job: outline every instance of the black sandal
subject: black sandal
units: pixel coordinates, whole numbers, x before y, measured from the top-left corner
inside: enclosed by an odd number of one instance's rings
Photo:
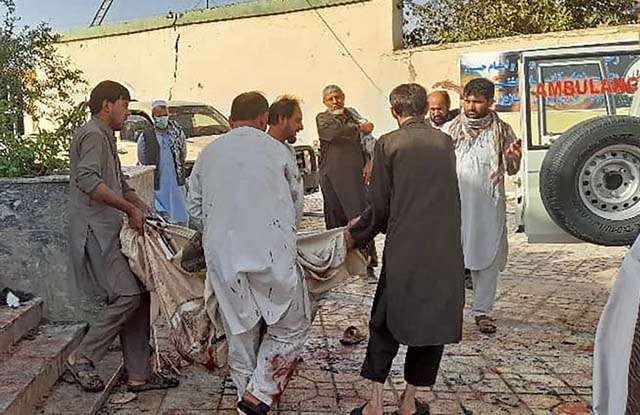
[[[368,403],[366,403],[361,407],[353,409],[350,413],[350,415],[363,415],[364,408],[366,407]]]
[[[260,402],[256,404],[250,402],[244,399],[243,399],[238,402],[237,407],[247,415],[267,415],[270,409],[270,407],[263,402]]]
[[[430,410],[428,404],[421,402],[419,402],[416,398],[416,411],[412,414],[415,415],[430,415]],[[399,411],[395,411],[394,413],[395,415],[399,415]]]
[[[153,390],[161,390],[173,388],[177,387],[179,384],[179,380],[173,377],[169,377],[161,376],[157,374],[153,374],[144,384],[137,385],[127,384],[127,389],[129,392],[138,393]]]
[[[102,392],[105,388],[104,383],[98,374],[96,368],[89,360],[85,362],[76,362],[72,364],[65,362],[66,367],[73,377],[76,383],[78,383],[83,390],[89,392]]]
[[[428,403],[422,401],[415,398],[414,401],[416,408],[416,412],[412,415],[430,415],[430,408]],[[400,397],[400,398],[401,403],[404,399],[404,392],[403,392]],[[400,411],[395,411],[394,414],[398,415]]]

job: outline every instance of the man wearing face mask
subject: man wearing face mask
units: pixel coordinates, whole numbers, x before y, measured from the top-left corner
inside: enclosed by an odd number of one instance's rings
[[[372,123],[361,118],[353,108],[345,108],[345,95],[341,88],[335,85],[329,85],[323,89],[323,102],[328,109],[317,115],[316,120],[318,133],[320,140],[320,184],[323,195],[325,223],[327,229],[339,228],[347,225],[349,221],[360,215],[366,206],[366,183],[370,174],[370,157],[362,144],[361,135],[370,135],[374,127]],[[377,256],[373,242],[366,248],[371,259],[367,272],[368,278],[374,284],[376,279],[373,269],[377,264]]]
[[[141,165],[156,165],[154,181],[155,191],[155,208],[158,213],[173,223],[186,224],[188,220],[186,204],[185,177],[186,137],[179,124],[170,120],[167,103],[162,100],[157,100],[152,103],[152,113],[155,129],[141,132],[138,138],[138,158]]]

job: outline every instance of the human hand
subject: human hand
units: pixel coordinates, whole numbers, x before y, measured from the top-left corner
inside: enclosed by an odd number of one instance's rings
[[[373,165],[371,161],[368,161],[363,169],[363,177],[365,185],[368,186],[370,185],[372,175]]]
[[[369,122],[365,122],[359,126],[359,131],[364,134],[371,134],[374,129],[374,127],[373,123]]]
[[[521,140],[519,139],[515,141],[507,148],[506,153],[507,158],[512,159],[520,159],[522,155],[522,147]]]
[[[145,221],[145,216],[142,210],[135,206],[133,206],[127,214],[128,216],[129,226],[133,229],[140,234],[143,234],[144,227]]]
[[[437,82],[433,84],[432,89],[439,89],[450,90],[460,94],[462,93],[462,88],[451,80],[448,79],[444,81]]]
[[[344,236],[348,252],[349,251],[355,248],[355,242],[353,237],[350,231],[349,227],[346,228],[344,232]]]

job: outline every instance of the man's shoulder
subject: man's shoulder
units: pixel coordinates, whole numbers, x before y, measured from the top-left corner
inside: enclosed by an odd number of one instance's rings
[[[393,148],[398,146],[403,147],[403,143],[409,143],[416,139],[436,145],[452,141],[449,135],[442,131],[432,127],[429,124],[425,123],[424,124],[413,128],[399,128],[383,135],[377,141],[383,146],[390,146]]]
[[[331,119],[336,117],[327,110],[324,111],[320,112],[316,115],[316,120],[327,119]]]
[[[357,119],[364,119],[357,110],[353,107],[345,107],[345,111],[351,115],[353,117]]]
[[[169,120],[169,125],[172,130],[178,134],[183,134],[184,132],[183,128],[182,127],[178,122],[173,120]]]
[[[242,147],[246,148],[247,145],[261,145],[267,143],[267,144],[275,140],[263,131],[254,128],[246,127],[241,127],[239,128],[235,128],[222,135],[207,146],[207,148],[216,148],[220,149]]]
[[[442,125],[442,126],[440,129],[441,132],[447,135],[450,135],[452,124],[461,116],[459,115],[458,115]]]
[[[289,143],[285,142],[284,144],[283,142],[284,147],[285,147],[289,154],[293,155],[295,158],[296,151],[294,145],[293,145]]]
[[[95,119],[90,119],[92,120],[87,121],[84,125],[80,127],[78,131],[84,133],[94,133],[96,132],[101,134],[102,135],[106,135],[106,133],[100,124],[100,122]]]
[[[391,140],[395,137],[397,137],[403,135],[402,129],[398,128],[381,135],[377,140],[380,143],[385,143]]]
[[[76,130],[74,137],[74,141],[77,143],[90,141],[103,142],[107,134],[101,127],[96,120],[90,120],[82,126]]]

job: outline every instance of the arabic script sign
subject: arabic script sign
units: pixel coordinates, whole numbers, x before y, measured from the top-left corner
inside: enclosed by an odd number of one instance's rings
[[[482,77],[491,80],[496,85],[495,102],[495,110],[504,112],[519,111],[520,107],[519,82],[518,75],[518,64],[519,52],[498,52],[496,53],[473,53],[462,55],[460,59],[460,77],[461,85],[465,84],[472,79]]]

